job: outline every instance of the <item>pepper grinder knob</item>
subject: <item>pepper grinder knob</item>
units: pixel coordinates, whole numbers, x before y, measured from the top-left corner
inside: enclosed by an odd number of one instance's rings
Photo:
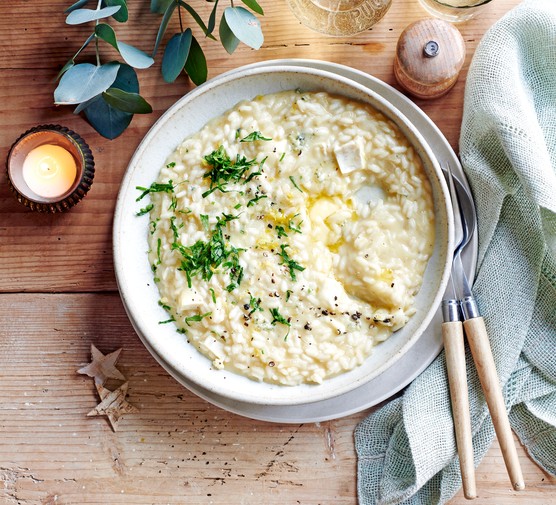
[[[431,99],[439,97],[447,93],[455,84],[457,80],[465,59],[465,43],[458,29],[448,22],[439,19],[429,18],[412,23],[402,33],[397,44],[394,66],[394,74],[400,86],[409,93],[421,99]]]

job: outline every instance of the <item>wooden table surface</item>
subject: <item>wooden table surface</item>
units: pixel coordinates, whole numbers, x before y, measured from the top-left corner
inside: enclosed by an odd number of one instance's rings
[[[59,123],[79,132],[90,144],[96,160],[96,174],[90,194],[76,207],[66,214],[48,215],[36,214],[17,202],[8,189],[5,172],[0,174],[0,504],[9,504],[262,504],[357,504],[353,428],[369,411],[332,421],[291,425],[254,421],[219,409],[184,389],[161,368],[141,344],[126,316],[117,291],[112,262],[111,227],[118,188],[130,157],[147,130],[166,109],[193,87],[184,77],[169,86],[160,78],[160,58],[152,69],[139,72],[142,93],[153,106],[154,114],[135,117],[127,131],[113,142],[103,138],[69,108],[52,106],[53,81],[60,67],[78,50],[90,28],[65,26],[63,10],[72,2],[59,0],[38,0],[0,3],[0,158],[5,159],[11,143],[24,131],[37,124]],[[370,30],[355,37],[345,39],[322,36],[302,27],[289,11],[284,0],[262,3],[267,12],[262,21],[266,41],[258,52],[243,46],[230,58],[216,42],[205,43],[211,77],[246,63],[277,58],[313,58],[348,64],[395,85],[392,66],[397,39],[406,25],[427,15],[416,0],[396,0],[383,20]],[[496,441],[478,468],[478,504],[555,504],[556,480],[543,473],[518,447],[528,489],[519,494],[512,491]],[[124,348],[117,366],[129,380],[129,401],[140,410],[123,418],[114,434],[105,417],[86,417],[99,401],[91,379],[75,371],[89,362],[91,342],[105,353]],[[484,31],[519,1],[494,0],[480,18],[459,26],[469,51],[457,86],[441,100],[417,103],[434,120],[456,150],[461,119],[465,76],[473,53]],[[120,38],[150,52],[160,19],[148,12],[148,2],[130,2],[130,23],[116,27]],[[460,491],[450,504],[466,503]]]

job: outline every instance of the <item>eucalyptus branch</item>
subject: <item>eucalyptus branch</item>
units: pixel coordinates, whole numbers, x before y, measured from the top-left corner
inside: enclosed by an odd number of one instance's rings
[[[92,126],[103,136],[112,139],[121,134],[129,125],[134,114],[151,112],[152,108],[139,94],[139,83],[135,69],[142,69],[150,67],[164,39],[167,28],[176,8],[178,12],[179,31],[167,40],[162,59],[161,70],[163,79],[171,83],[183,72],[197,85],[205,82],[208,76],[207,62],[202,48],[190,27],[186,27],[182,9],[188,13],[207,38],[217,40],[214,35],[219,0],[214,0],[212,9],[206,24],[194,8],[184,0],[150,0],[151,12],[162,15],[152,54],[148,54],[118,39],[110,22],[125,23],[128,19],[127,0],[96,0],[96,8],[86,8],[93,0],[78,0],[66,10],[66,24],[79,25],[94,22],[94,29],[77,52],[63,67],[57,77],[58,85],[54,92],[54,102],[59,105],[76,105],[75,113],[83,113]],[[230,0],[230,6],[224,8],[221,14],[219,26],[219,40],[230,55],[241,42],[254,49],[260,48],[263,42],[263,36],[259,20],[253,13],[265,15],[257,0],[241,0],[248,9],[234,6],[234,0]],[[100,44],[102,40],[118,52],[123,62],[113,61],[102,63]],[[76,63],[77,58],[94,38],[96,65],[89,63]]]

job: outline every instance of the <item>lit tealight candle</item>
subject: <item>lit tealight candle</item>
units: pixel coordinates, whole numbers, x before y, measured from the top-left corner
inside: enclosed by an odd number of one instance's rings
[[[23,179],[31,190],[38,195],[45,198],[57,198],[62,196],[68,192],[74,184],[77,173],[77,168],[75,159],[67,150],[59,146],[47,144],[35,148],[29,152],[23,163],[22,172]]]
[[[35,211],[52,213],[66,211],[82,200],[89,190],[94,178],[94,160],[90,148],[79,135],[65,127],[57,125],[42,125],[29,129],[15,141],[8,154],[7,163],[8,182],[18,201]]]

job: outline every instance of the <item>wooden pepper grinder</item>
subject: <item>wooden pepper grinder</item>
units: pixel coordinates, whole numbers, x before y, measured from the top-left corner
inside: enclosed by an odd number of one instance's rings
[[[428,18],[416,22],[408,26],[402,33],[398,41],[394,66],[394,74],[400,86],[409,93],[421,99],[431,99],[439,97],[447,93],[455,84],[457,80],[465,59],[465,43],[459,31],[450,23],[436,18]]]

